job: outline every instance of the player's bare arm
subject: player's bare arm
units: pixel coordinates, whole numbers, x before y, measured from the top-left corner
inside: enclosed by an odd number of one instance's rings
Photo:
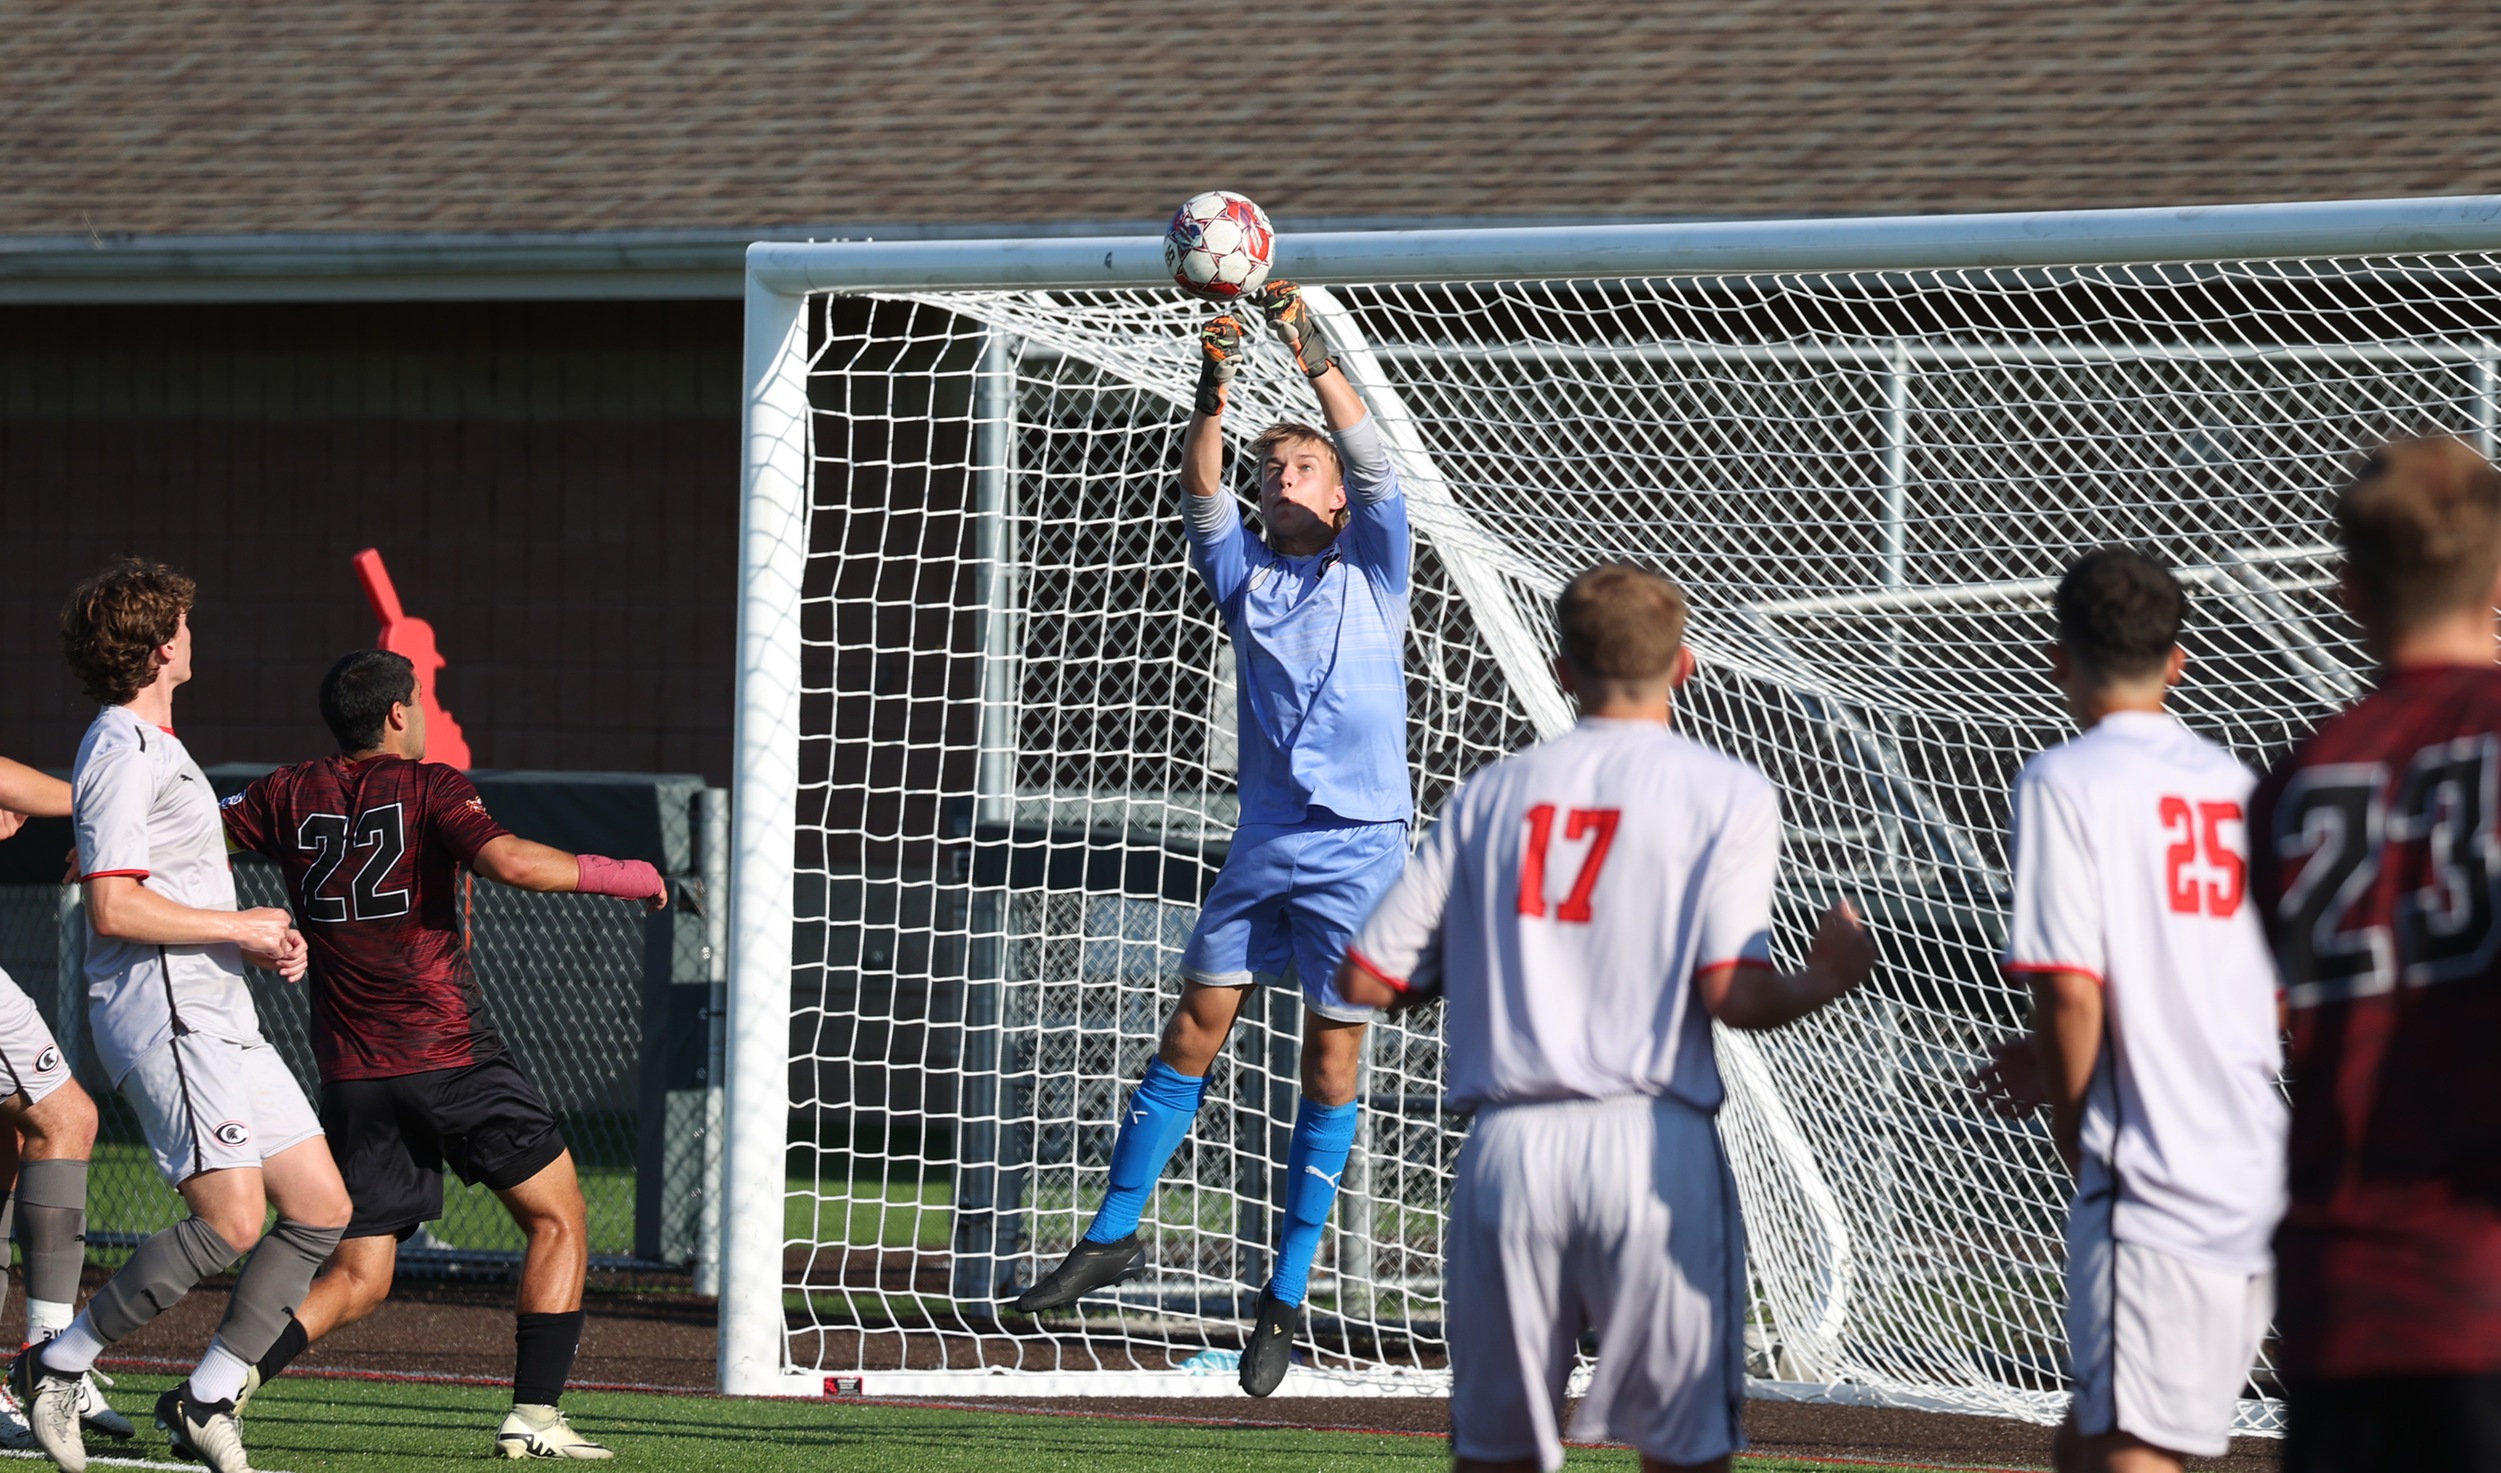
[[[1832,1002],[1863,984],[1872,973],[1876,955],[1872,935],[1847,901],[1829,907],[1821,918],[1804,965],[1793,973],[1748,961],[1709,967],[1696,974],[1695,987],[1705,1007],[1718,1022],[1733,1028],[1756,1031],[1780,1027]]]
[[[2039,1086],[2052,1114],[2053,1139],[2062,1158],[2072,1170],[2080,1164],[2080,1133],[2087,1091],[2097,1065],[2105,1021],[2102,987],[2095,979],[2076,972],[2058,971],[2032,976],[2033,1014],[2028,1042],[2039,1072]]]
[[[67,817],[71,814],[72,792],[68,783],[11,759],[0,757],[0,841],[16,833],[27,817]]]
[[[667,885],[654,866],[639,860],[616,860],[594,855],[578,855],[509,834],[490,840],[472,859],[472,867],[483,877],[515,888],[545,893],[595,893],[640,900],[653,912],[666,907]]]
[[[295,981],[302,977],[308,952],[286,909],[270,907],[225,911],[191,908],[157,894],[133,876],[107,875],[87,879],[85,897],[91,924],[97,935],[147,945],[184,945],[235,944],[249,962]]]

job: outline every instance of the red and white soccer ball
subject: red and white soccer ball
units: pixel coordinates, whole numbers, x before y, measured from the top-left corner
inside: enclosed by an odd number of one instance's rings
[[[1189,293],[1213,301],[1230,301],[1258,291],[1269,273],[1275,233],[1262,209],[1245,196],[1216,189],[1191,197],[1174,215],[1164,238],[1165,260],[1176,284]]]

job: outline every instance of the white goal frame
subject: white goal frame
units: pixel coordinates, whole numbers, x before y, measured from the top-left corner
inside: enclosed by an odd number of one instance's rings
[[[747,251],[736,729],[730,891],[718,1388],[732,1395],[826,1395],[831,1376],[786,1365],[783,1268],[793,959],[795,818],[799,796],[802,578],[806,568],[812,448],[806,301],[817,293],[1134,288],[1169,285],[1157,236],[1127,237],[824,243],[759,242]],[[1280,235],[1277,274],[1311,285],[1797,272],[1986,269],[2501,251],[2501,196],[1899,218]],[[1024,1395],[1138,1394],[1138,1373],[981,1374],[943,1372],[952,1395],[987,1389]],[[862,1391],[929,1392],[928,1377],[870,1375]],[[1850,1400],[1848,1387],[1812,1388],[1825,1399]],[[2230,567],[2192,574],[2228,580]]]

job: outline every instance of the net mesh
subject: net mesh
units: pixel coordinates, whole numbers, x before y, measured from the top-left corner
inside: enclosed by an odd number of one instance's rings
[[[2331,600],[2325,507],[2362,444],[2437,429],[2489,440],[2496,326],[2493,260],[2446,256],[2036,270],[1439,283],[1312,292],[1402,471],[1419,540],[1409,664],[1412,778],[1425,822],[1460,777],[1569,719],[1548,674],[1547,601],[1573,571],[1606,558],[1659,566],[1688,587],[1701,674],[1680,699],[1679,723],[1777,781],[1788,826],[1775,949],[1794,963],[1815,910],[1845,892],[1872,918],[1883,958],[1872,986],[1813,1019],[1766,1036],[1720,1036],[1753,1281],[1750,1373],[1864,1397],[2051,1420],[2063,1408],[2060,1227],[2069,1184],[2043,1127],[1982,1111],[1965,1079],[2025,1008],[1995,968],[2007,898],[2006,791],[2021,760],[2072,731],[2042,668],[2052,580],[2082,548],[2128,541],[2180,568],[2194,599],[2182,717],[2258,765],[2358,688],[2362,658]],[[1140,1073],[1177,992],[1176,961],[1236,816],[1231,657],[1211,603],[1186,568],[1174,479],[1204,309],[1171,292],[959,293],[811,300],[813,472],[807,595],[794,1169],[787,1260],[794,1364],[821,1369],[1217,1369],[1264,1274],[1294,1093],[1295,998],[1254,998],[1145,1224],[1150,1276],[1042,1321],[998,1317],[995,1301],[1056,1263],[1100,1199],[1121,1094]],[[1432,1388],[1443,1357],[1438,1249],[1461,1121],[1441,1110],[1437,1017],[1428,1011],[1372,1030],[1361,1135],[1313,1282],[1309,1364],[1324,1377]],[[1229,432],[1318,411],[1280,348],[1263,340],[1236,385]],[[2242,1423],[2272,1429],[2274,1382],[2261,1363]]]

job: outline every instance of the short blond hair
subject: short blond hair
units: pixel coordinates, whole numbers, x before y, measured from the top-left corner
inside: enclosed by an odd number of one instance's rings
[[[1557,631],[1563,655],[1576,671],[1603,679],[1646,682],[1673,670],[1683,643],[1688,610],[1685,594],[1674,582],[1654,572],[1624,564],[1602,564],[1577,575],[1556,600]]]
[[[1261,431],[1250,446],[1254,464],[1263,466],[1270,452],[1280,444],[1309,442],[1318,445],[1327,456],[1334,472],[1343,482],[1343,467],[1333,437],[1325,431],[1305,423],[1286,420],[1276,422]]]
[[[2465,442],[2445,436],[2391,443],[2373,452],[2338,499],[2334,515],[2350,574],[2364,597],[2371,623],[2398,633],[2486,600],[2501,569],[2501,472]]]

